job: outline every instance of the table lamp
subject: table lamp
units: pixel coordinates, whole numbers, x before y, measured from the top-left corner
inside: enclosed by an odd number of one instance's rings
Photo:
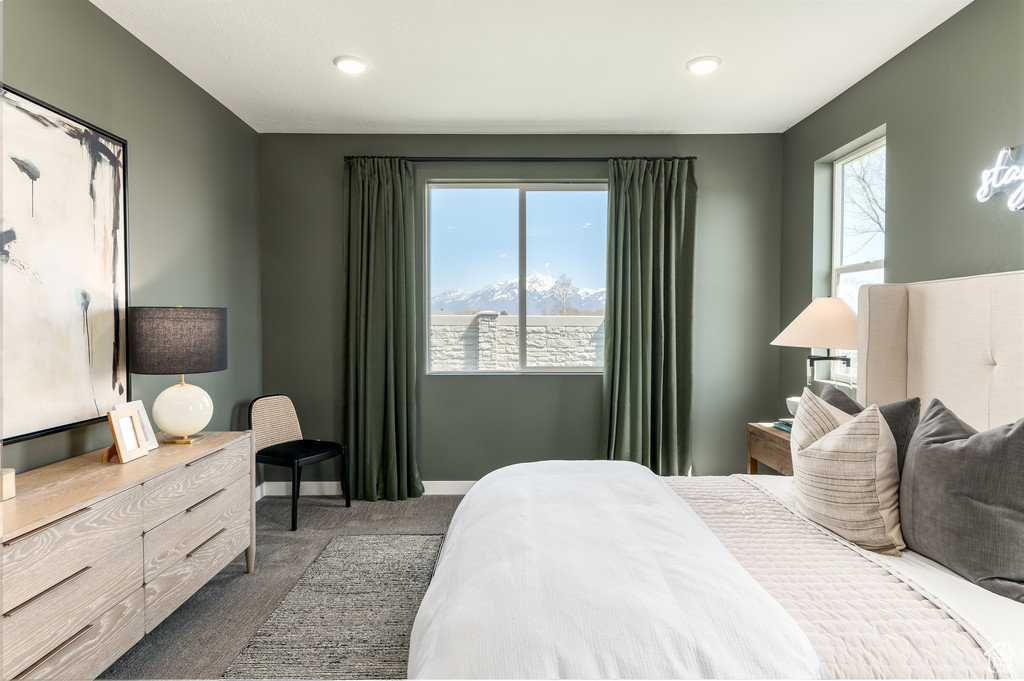
[[[856,348],[858,343],[858,326],[856,314],[844,300],[831,297],[818,297],[804,309],[770,344],[777,346],[812,348],[826,348],[826,355],[808,355],[807,386],[812,384],[814,364],[819,361],[839,361],[850,367],[851,361],[847,356],[831,356],[831,348]]]
[[[194,435],[207,426],[213,416],[213,403],[207,392],[198,386],[185,383],[184,374],[220,371],[227,368],[227,308],[180,307],[129,307],[127,316],[128,342],[128,368],[131,373],[155,375],[180,374],[180,382],[162,391],[153,403],[152,417],[159,429],[172,437],[164,442],[174,444],[190,444],[198,438]]]

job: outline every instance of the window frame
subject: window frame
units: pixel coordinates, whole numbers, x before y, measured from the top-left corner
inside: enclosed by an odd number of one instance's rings
[[[604,191],[607,195],[608,179],[554,180],[533,180],[523,181],[482,179],[478,181],[434,179],[424,182],[424,247],[425,307],[426,375],[480,375],[561,374],[602,374],[605,366],[578,366],[528,367],[526,334],[527,330],[526,297],[527,276],[526,271],[526,192],[531,191]],[[518,189],[518,251],[519,307],[518,311],[519,365],[518,369],[434,370],[431,365],[431,227],[431,190],[435,188],[458,189]],[[607,252],[605,266],[607,270]]]
[[[884,281],[885,258],[868,261],[862,261],[843,265],[843,235],[844,181],[843,166],[887,146],[886,141],[887,137],[884,135],[859,147],[832,162],[833,177],[832,182],[832,236],[831,297],[837,297],[839,283],[841,275],[878,269],[882,269]],[[830,379],[856,386],[856,373],[852,367],[839,363],[830,363]],[[851,353],[855,354],[858,350],[852,347]]]

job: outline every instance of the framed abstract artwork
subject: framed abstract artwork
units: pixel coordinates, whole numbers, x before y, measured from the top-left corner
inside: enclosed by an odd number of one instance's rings
[[[4,85],[2,99],[3,224],[0,228],[0,265],[3,275],[2,386],[3,396],[3,443],[14,442],[106,418],[107,411],[127,400],[129,378],[126,364],[125,319],[127,292],[126,141]]]

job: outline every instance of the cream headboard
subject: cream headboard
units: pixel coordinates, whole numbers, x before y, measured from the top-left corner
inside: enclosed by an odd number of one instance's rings
[[[863,404],[881,404],[913,396],[922,398],[922,414],[933,397],[939,398],[962,419],[980,431],[1018,420],[1024,413],[1024,271],[916,283],[865,285],[859,291],[858,400]]]

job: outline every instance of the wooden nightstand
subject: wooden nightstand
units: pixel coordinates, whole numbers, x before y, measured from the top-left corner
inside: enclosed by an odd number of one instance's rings
[[[788,476],[793,476],[790,439],[790,433],[774,427],[771,423],[749,423],[747,427],[748,469],[748,474],[758,474],[758,461]]]

